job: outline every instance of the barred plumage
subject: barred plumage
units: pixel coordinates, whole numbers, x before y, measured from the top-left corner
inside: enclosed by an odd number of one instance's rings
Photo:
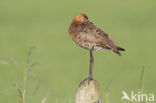
[[[84,48],[88,50],[96,51],[104,49],[108,49],[111,50],[116,53],[120,55],[121,55],[119,51],[124,51],[124,49],[120,47],[118,47],[110,37],[110,36],[100,29],[95,26],[94,24],[89,21],[87,16],[84,14],[78,14],[73,20],[69,29],[69,33],[72,38],[73,39],[75,43]]]

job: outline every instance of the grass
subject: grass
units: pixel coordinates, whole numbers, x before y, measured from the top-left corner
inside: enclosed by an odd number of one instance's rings
[[[110,96],[111,92],[110,88],[111,90],[111,85],[112,81],[109,81],[109,82],[106,87],[105,89],[104,96],[104,100],[103,98],[104,103],[110,103]]]
[[[25,69],[23,79],[24,77],[23,82],[23,88],[22,86],[23,90],[19,88],[19,86],[17,84],[13,85],[17,90],[19,94],[20,100],[21,102],[19,103],[27,103],[26,97],[27,95],[26,96],[27,90],[28,89],[30,88],[27,88],[27,83],[29,83],[29,78],[32,76],[34,76],[33,69],[36,68],[34,67],[39,65],[42,63],[38,62],[32,62],[31,57],[33,50],[38,49],[37,47],[33,46],[33,48],[32,46],[28,52],[26,66],[28,68]],[[44,98],[43,96],[42,103],[46,103],[47,100],[49,95],[50,95],[50,90]],[[39,87],[39,85],[36,86]]]
[[[145,68],[143,66],[141,73],[139,81],[138,89],[138,93],[139,91],[141,94],[142,90],[143,80],[144,74],[144,70]]]
[[[26,92],[26,86],[25,86],[27,82],[27,79],[29,75],[30,73],[31,75],[30,70],[32,73],[32,70],[31,69],[35,66],[33,65],[37,65],[40,63],[33,63],[31,64],[29,69],[26,69],[26,71],[24,77],[24,84],[23,88],[24,87],[23,91],[15,84],[16,85],[12,85],[17,89],[20,99],[21,102],[19,103],[26,103],[25,100],[26,102],[25,98]],[[107,85],[105,89],[103,101],[105,102],[103,103],[111,103],[110,100],[111,102],[110,98],[111,94],[111,87],[112,79]],[[145,70],[144,65],[141,71],[139,79],[138,92],[143,93],[142,87],[143,85],[144,70],[144,68]],[[28,53],[27,65],[28,64],[29,64],[31,60],[30,58],[32,53],[33,49],[36,49],[36,47],[31,47]],[[50,89],[47,94],[45,94],[47,95],[43,97],[42,102],[42,103],[46,103],[48,98],[51,93]],[[137,102],[140,103],[142,102]],[[89,90],[88,92],[90,92]],[[102,92],[101,90],[100,92]],[[57,103],[57,101],[55,102]]]
[[[121,98],[123,89],[129,92],[133,90],[138,92],[138,85],[139,81],[140,69],[143,64],[146,68],[146,74],[144,80],[143,88],[144,92],[150,92],[156,94],[155,71],[156,73],[155,55],[156,49],[154,44],[156,44],[155,37],[156,32],[155,27],[156,10],[155,1],[144,1],[140,0],[136,1],[132,0],[130,1],[118,0],[120,1],[107,0],[89,1],[91,0],[81,1],[83,0],[75,1],[69,0],[61,1],[53,0],[51,1],[47,0],[43,1],[39,0],[31,0],[23,1],[13,0],[15,1],[7,0],[1,0],[0,3],[0,66],[0,103],[17,103],[19,99],[17,92],[11,85],[16,83],[21,90],[23,90],[23,81],[24,71],[29,68],[26,66],[27,60],[27,50],[34,45],[40,48],[39,51],[35,49],[31,58],[32,62],[40,61],[43,66],[36,66],[31,70],[34,71],[29,78],[27,85],[26,95],[27,95],[25,99],[30,103],[40,103],[50,89],[53,92],[48,96],[47,103],[55,103],[56,101],[59,103],[72,102],[75,98],[76,89],[80,81],[81,81],[88,76],[89,52],[75,45],[68,35],[68,28],[73,17],[78,13],[86,13],[91,21],[106,32],[111,35],[112,39],[120,46],[126,49],[126,52],[122,53],[122,58],[109,51],[103,50],[105,51],[94,52],[95,63],[94,66],[94,77],[100,84],[102,91],[105,91],[108,82],[112,79],[111,88],[110,103],[121,103],[120,98]]]

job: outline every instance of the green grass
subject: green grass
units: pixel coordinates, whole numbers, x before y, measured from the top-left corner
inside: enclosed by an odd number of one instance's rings
[[[32,62],[37,62],[41,63],[41,66],[35,66],[26,86],[27,87],[26,98],[27,103],[41,103],[42,99],[46,96],[49,90],[51,90],[46,103],[65,103],[74,102],[75,98],[76,89],[81,81],[88,76],[89,60],[89,52],[75,45],[68,35],[68,29],[71,21],[76,14],[81,13],[86,13],[91,21],[110,35],[118,45],[126,49],[126,52],[122,53],[122,57],[105,50],[94,53],[95,62],[94,67],[94,78],[98,81],[103,92],[103,99],[104,97],[105,88],[111,79],[111,93],[109,97],[111,103],[119,103],[122,95],[122,91],[125,90],[129,92],[133,90],[137,92],[140,73],[143,64],[146,69],[145,72],[143,85],[142,87],[145,93],[152,93],[156,94],[156,85],[155,81],[156,63],[155,65],[156,49],[155,45],[156,43],[156,19],[156,1],[129,0],[131,1],[120,0],[116,1],[112,0],[85,0],[87,1],[81,0],[77,1],[73,0],[66,0],[62,1],[54,0],[30,0],[24,1],[12,0],[0,0],[0,60],[6,61],[8,64],[2,63],[0,65],[0,103],[16,103],[21,102],[17,90],[11,85],[18,84],[19,88],[23,89],[23,85],[24,72],[27,68],[27,51],[33,46],[37,46],[40,50],[33,50],[31,57]]]

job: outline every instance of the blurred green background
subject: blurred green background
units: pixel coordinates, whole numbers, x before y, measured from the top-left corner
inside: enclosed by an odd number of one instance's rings
[[[98,52],[94,52],[95,63],[94,66],[94,78],[99,81],[102,92],[102,97],[104,98],[105,89],[110,80],[112,80],[110,88],[110,95],[109,97],[110,103],[120,103],[123,89],[129,93],[133,91],[137,92],[139,81],[140,73],[143,66],[145,67],[145,72],[143,86],[144,93],[153,93],[156,95],[156,54],[156,39],[156,1],[152,0],[111,0],[43,0],[26,0],[22,1],[18,0],[0,0],[0,58],[1,62],[0,67],[0,103],[19,103],[20,98],[18,92],[13,86],[13,84],[17,84],[22,91],[24,86],[23,82],[24,72],[28,67],[27,63],[28,51],[33,45],[39,48],[32,51],[31,59],[31,63],[36,61],[40,62],[41,66],[36,66],[29,75],[29,78],[26,84],[26,103],[39,103],[50,89],[51,93],[48,98],[47,103],[74,103],[76,90],[81,81],[88,76],[89,60],[89,53],[88,51],[77,46],[71,39],[68,33],[68,29],[73,18],[73,17],[79,13],[84,13],[88,15],[90,21],[110,35],[118,45],[126,49],[126,52],[123,52],[121,57],[109,51],[104,50]]]

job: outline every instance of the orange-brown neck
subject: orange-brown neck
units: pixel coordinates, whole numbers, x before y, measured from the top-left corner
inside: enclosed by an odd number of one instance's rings
[[[79,19],[81,18],[77,18],[77,17],[73,19],[71,24],[79,23],[84,22]]]

